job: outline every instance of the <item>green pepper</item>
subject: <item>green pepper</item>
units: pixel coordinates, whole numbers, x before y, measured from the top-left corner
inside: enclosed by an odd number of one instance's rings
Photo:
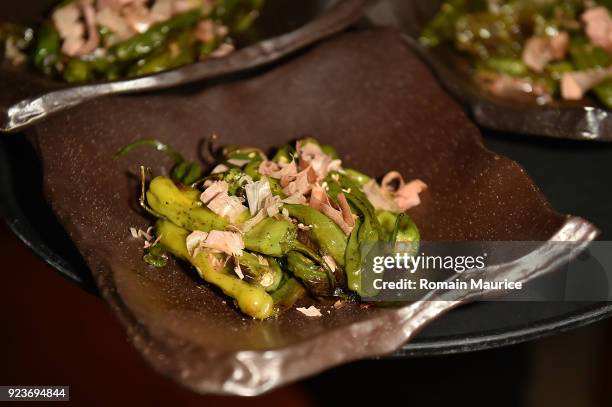
[[[61,48],[62,44],[61,37],[51,21],[46,21],[41,27],[37,34],[36,44],[34,47],[32,57],[34,65],[43,72],[46,76],[55,76],[57,73],[57,65],[61,59]]]
[[[210,261],[215,255],[211,250],[202,250],[194,257],[189,255],[185,242],[189,232],[171,222],[159,219],[156,225],[157,234],[161,237],[159,242],[175,256],[191,263],[205,281],[216,286],[221,289],[223,293],[234,299],[239,309],[246,314],[254,318],[262,320],[274,315],[275,310],[273,298],[261,287],[252,285],[245,281],[238,278],[226,269],[218,271]]]
[[[194,45],[195,39],[190,29],[184,31],[177,35],[175,40],[169,39],[167,44],[161,52],[154,53],[140,60],[129,69],[128,76],[133,77],[146,75],[164,71],[195,62]]]
[[[112,58],[105,56],[97,56],[93,54],[91,54],[80,57],[71,58],[66,64],[63,74],[63,79],[70,83],[75,83],[95,80],[97,78],[105,76],[111,69],[114,65]]]
[[[252,251],[275,257],[281,257],[291,250],[297,235],[297,228],[292,222],[281,219],[269,218],[265,218],[244,235],[243,240],[246,248]]]
[[[258,10],[262,8],[265,0],[218,0],[215,5],[215,8],[212,15],[213,19],[222,21],[224,25],[230,28],[230,31],[237,33],[242,32],[249,28],[258,14]]]
[[[288,270],[292,272],[293,275],[302,281],[307,288],[309,292],[318,297],[332,296],[334,293],[334,289],[328,277],[328,273],[319,265],[301,253],[294,251],[292,251],[286,254],[286,262]]]
[[[249,176],[254,180],[252,181],[258,181],[261,177],[261,175],[259,171],[259,167],[262,161],[260,160],[253,160],[248,163],[244,168],[244,173]]]
[[[361,295],[361,284],[362,286],[361,277],[362,271],[359,234],[359,230],[361,226],[361,222],[360,218],[357,218],[352,231],[349,237],[345,254],[345,270],[347,281],[347,285],[348,289]]]
[[[173,168],[172,173],[172,177],[178,181],[188,185],[192,184],[199,180],[203,178],[203,172],[201,166],[196,163],[189,161],[183,161],[178,164]]]
[[[517,15],[513,13],[504,13],[497,15],[484,12],[464,15],[457,20],[455,30],[456,28],[455,46],[460,50],[478,58],[485,59],[493,56],[507,58],[520,57],[522,49],[522,38]]]
[[[388,211],[380,210],[376,212],[376,216],[383,232],[384,240],[389,241],[393,241],[393,236],[397,222],[398,218],[398,214]]]
[[[282,198],[286,197],[286,195],[284,192],[279,180],[274,178],[268,177],[268,181],[270,185],[271,191],[273,195],[278,196]]]
[[[63,74],[63,78],[66,82],[71,83],[77,83],[89,81],[94,79],[93,72],[90,64],[86,61],[76,58],[72,58],[68,63],[65,68]]]
[[[275,312],[277,315],[292,308],[296,302],[306,295],[306,291],[296,278],[287,278],[276,291],[274,291],[271,295],[273,299],[274,303]]]
[[[174,223],[190,231],[197,230],[201,231],[222,230],[228,225],[228,221],[212,212],[199,201],[200,192],[195,189],[183,186],[180,189],[170,178],[159,176],[152,180],[146,193],[146,198],[149,205],[152,209]],[[245,210],[245,217],[249,213]]]
[[[372,216],[374,213],[374,208],[363,191],[362,186],[359,180],[367,182],[364,178],[357,176],[357,179],[348,175],[337,172],[331,172],[326,178],[327,188],[328,195],[334,199],[337,199],[337,194],[344,193],[348,201],[357,209],[369,212]]]
[[[585,36],[576,36],[571,39],[570,52],[572,60],[576,64],[577,69],[582,70],[606,68],[612,65],[612,56],[601,48],[593,46]],[[612,108],[612,79],[607,79],[593,88],[593,91],[602,104],[609,108]]]
[[[166,42],[173,32],[194,26],[202,16],[201,10],[197,9],[182,13],[166,21],[155,24],[146,31],[111,47],[109,53],[115,57],[118,62],[128,62],[143,58],[157,50]]]
[[[386,236],[386,241],[393,242],[418,242],[420,239],[420,235],[417,226],[407,214],[403,213],[398,214],[387,211],[381,210],[376,212],[376,215]]]
[[[295,148],[291,145],[287,144],[278,148],[278,149],[272,159],[272,161],[279,163],[290,163],[295,155]]]
[[[266,158],[266,157],[262,150],[258,148],[252,147],[248,147],[236,145],[231,145],[224,148],[222,153],[225,161],[232,159],[236,160],[255,161],[261,161]]]
[[[167,264],[168,256],[164,247],[160,244],[156,244],[146,249],[145,250],[145,254],[142,259],[148,264],[158,268],[165,267]]]
[[[243,272],[246,277],[263,287],[268,293],[276,290],[280,284],[283,274],[278,262],[274,258],[268,257],[259,257],[256,255],[244,250],[243,255],[237,258]],[[261,259],[265,259],[262,263]]]
[[[407,214],[401,212],[397,217],[392,236],[390,241],[394,242],[419,243],[420,241],[420,234],[418,229],[416,225],[413,221]]]
[[[568,73],[575,71],[574,65],[569,61],[561,61],[557,62],[549,63],[546,68],[547,74],[554,80],[559,82],[562,78],[563,74]]]
[[[219,39],[215,37],[211,40],[210,41],[201,43],[198,47],[198,56],[200,60],[204,59],[209,56],[216,50],[218,49],[221,43],[220,43]]]
[[[153,148],[163,153],[175,162],[175,165],[172,170],[172,178],[180,182],[188,185],[193,183],[202,178],[203,172],[201,166],[194,162],[188,161],[183,158],[183,156],[167,145],[156,139],[141,139],[127,145],[113,155],[113,159],[118,159],[139,148],[146,147]]]
[[[483,1],[451,0],[445,2],[441,5],[439,10],[434,17],[426,26],[422,32],[420,38],[420,42],[426,46],[434,47],[443,42],[452,41],[454,38],[457,21],[461,16],[468,12],[475,11],[482,11],[486,10],[486,6]]]
[[[360,239],[363,241],[376,241],[384,238],[384,233],[375,212],[374,208],[363,191],[358,183],[344,174],[340,174],[333,176],[328,181],[328,195],[336,200],[339,193],[344,194],[353,211],[362,218],[361,234]]]
[[[369,182],[372,178],[358,171],[353,169],[348,168],[344,170],[347,178],[353,181],[358,184],[361,188],[362,187]]]
[[[479,62],[479,69],[489,70],[499,74],[507,75],[517,77],[525,76],[529,74],[529,69],[525,63],[519,58],[499,58],[491,57],[480,61]]]
[[[344,264],[344,254],[347,243],[347,238],[343,231],[329,218],[315,209],[305,205],[287,204],[283,206],[288,210],[290,216],[295,218],[301,223],[305,225],[313,225],[311,229],[305,232],[309,237],[318,247],[322,255],[330,255],[341,268]]]
[[[224,172],[212,175],[208,179],[213,179],[225,181],[228,185],[228,191],[230,195],[237,195],[240,190],[241,190],[244,183],[244,178],[246,174],[239,168],[234,167]]]

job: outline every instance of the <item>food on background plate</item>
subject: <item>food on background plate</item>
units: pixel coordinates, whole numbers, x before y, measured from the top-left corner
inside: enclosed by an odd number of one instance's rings
[[[49,17],[35,29],[15,23],[0,23],[0,61],[14,65],[30,65],[48,77],[60,79],[70,83],[117,79],[151,74],[209,58],[222,57],[234,50],[233,36],[243,32],[251,26],[263,4],[263,0],[70,0],[60,2],[51,12]]]
[[[472,1],[464,0],[452,0],[444,2],[439,11],[421,33],[420,42],[429,48],[448,43],[472,61],[474,80],[491,94],[505,99],[532,101],[542,105],[557,100],[581,100],[588,92],[606,107],[612,108],[612,2],[591,0],[485,0]]]
[[[258,148],[232,146],[224,149],[217,165],[207,175],[197,163],[184,160],[182,156],[160,141],[147,139],[136,142],[119,151],[116,158],[126,155],[135,148],[150,146],[169,155],[176,162],[170,177],[156,176],[146,186],[144,166],[142,172],[141,206],[158,220],[146,231],[131,229],[132,236],[144,239],[145,261],[153,266],[165,267],[169,254],[193,265],[201,278],[231,297],[240,311],[256,319],[266,319],[289,309],[302,297],[308,295],[314,298],[357,301],[362,293],[360,243],[367,241],[404,242],[417,245],[420,239],[417,227],[405,211],[420,204],[419,194],[428,187],[420,179],[406,182],[398,172],[392,171],[383,177],[381,183],[353,169],[344,168],[334,148],[309,137],[279,148],[271,158]],[[297,309],[305,315],[313,317],[321,315],[315,307]]]

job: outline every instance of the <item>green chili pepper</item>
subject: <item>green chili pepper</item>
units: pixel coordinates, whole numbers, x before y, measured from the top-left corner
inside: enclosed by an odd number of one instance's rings
[[[345,270],[347,281],[347,285],[348,289],[361,295],[361,276],[362,272],[359,236],[359,230],[361,226],[361,222],[360,218],[357,218],[352,231],[349,237],[345,254]]]
[[[321,144],[321,149],[323,153],[324,153],[333,159],[339,159],[339,155],[336,149],[330,145],[325,144]]]
[[[244,178],[246,174],[239,168],[230,168],[229,170],[221,173],[210,176],[209,179],[213,179],[225,181],[228,185],[228,191],[230,195],[237,195],[240,190],[241,190],[244,183]]]
[[[37,35],[36,44],[33,50],[33,64],[47,76],[55,76],[57,73],[57,65],[61,58],[61,38],[58,32],[54,26],[50,21],[46,21],[41,27]]]
[[[158,140],[154,139],[142,139],[129,144],[123,148],[113,155],[113,159],[117,159],[124,156],[137,149],[143,147],[150,147],[164,153],[176,163],[179,163],[185,161],[182,155],[167,145]]]
[[[194,45],[195,39],[190,29],[184,30],[173,40],[169,39],[163,50],[152,54],[140,60],[129,69],[128,76],[133,77],[146,75],[164,71],[195,62]]]
[[[158,220],[156,227],[157,234],[161,237],[159,242],[178,258],[188,261],[193,265],[204,280],[220,288],[225,294],[234,299],[239,309],[246,314],[257,319],[265,319],[273,315],[275,311],[273,298],[261,287],[252,285],[238,278],[227,269],[221,270],[216,269],[211,262],[211,258],[216,255],[211,250],[202,250],[194,258],[188,254],[185,242],[189,232],[166,220]]]
[[[200,192],[195,189],[183,186],[180,189],[170,178],[159,176],[152,180],[146,193],[146,198],[147,202],[152,209],[174,223],[190,231],[197,230],[201,231],[222,230],[228,225],[228,221],[212,212],[199,201]],[[249,215],[245,210],[245,216]]]
[[[308,289],[309,292],[316,296],[321,297],[332,296],[334,293],[334,288],[330,283],[327,272],[319,265],[304,255],[294,251],[290,251],[286,256],[287,268],[292,272],[294,276],[301,280]]]
[[[576,36],[571,39],[570,52],[572,60],[579,70],[606,68],[612,65],[612,56],[604,50],[589,43],[588,39],[583,36]],[[599,100],[608,108],[612,108],[612,80],[609,79],[602,82],[593,88],[593,91]]]
[[[393,241],[395,228],[396,228],[398,219],[398,214],[388,211],[380,210],[376,212],[376,216],[383,232],[386,241]]]
[[[457,19],[455,27],[455,45],[458,49],[475,57],[485,59],[492,56],[504,58],[520,58],[522,47],[522,41],[521,32],[519,24],[519,15],[512,13],[502,13],[498,15],[485,12],[467,14],[463,15]]]
[[[109,53],[115,57],[120,62],[128,62],[143,58],[157,50],[166,42],[172,33],[178,30],[193,27],[202,16],[201,11],[196,9],[178,15],[166,21],[155,24],[146,31],[111,47]]]
[[[397,216],[391,240],[393,242],[400,242],[419,243],[420,239],[420,234],[418,229],[416,225],[410,217],[406,213],[402,213]]]
[[[374,209],[362,189],[362,186],[359,180],[367,182],[364,177],[357,176],[356,179],[348,174],[344,174],[337,172],[331,172],[325,179],[328,187],[327,194],[336,200],[339,193],[344,193],[350,203],[349,195],[355,201],[360,210],[367,210],[370,214],[374,215]]]
[[[253,160],[248,163],[244,168],[244,173],[249,176],[254,180],[252,181],[258,181],[261,177],[261,175],[259,171],[259,167],[262,161],[260,160]]]
[[[147,249],[145,249],[145,254],[142,259],[147,263],[155,267],[159,268],[167,266],[168,257],[167,253],[163,246],[159,244],[155,244]]]
[[[276,314],[279,314],[292,308],[296,302],[306,295],[306,291],[296,278],[287,278],[276,291],[271,294],[274,302],[274,306]]]
[[[358,171],[353,169],[348,168],[344,170],[347,178],[353,181],[358,185],[361,187],[370,181],[372,178]]]
[[[268,176],[268,181],[270,185],[271,191],[273,195],[278,196],[282,198],[286,197],[286,195],[284,192],[279,180],[269,177]]]
[[[281,257],[291,250],[296,240],[297,232],[297,228],[292,222],[285,220],[280,220],[273,218],[266,218],[261,221],[252,229],[244,235],[243,240],[246,248],[252,251],[275,257]]]
[[[253,147],[247,147],[235,145],[231,145],[224,148],[222,153],[225,161],[233,159],[235,160],[256,161],[261,161],[267,158],[261,149]]]
[[[529,74],[529,69],[525,63],[519,58],[498,58],[493,57],[485,59],[479,61],[479,68],[481,69],[494,71],[495,73],[517,77],[525,76]]]
[[[436,46],[443,42],[453,40],[455,33],[455,27],[458,20],[462,15],[468,11],[468,5],[472,2],[465,0],[451,0],[443,3],[440,8],[439,12],[435,16],[427,25],[421,34],[420,41],[424,45],[432,47]]]
[[[92,54],[77,58],[71,58],[66,64],[63,74],[63,79],[70,83],[76,83],[94,80],[102,76],[106,75],[113,65],[112,59],[106,56],[96,56]]]
[[[344,254],[347,243],[347,238],[343,231],[329,218],[317,210],[305,205],[291,205],[287,204],[283,206],[288,210],[290,216],[296,218],[301,224],[314,226],[310,230],[305,232],[309,237],[319,248],[322,255],[330,255],[341,268],[344,264]]]
[[[204,59],[209,56],[216,50],[218,49],[221,43],[220,43],[219,39],[215,37],[211,40],[210,41],[201,43],[198,48],[199,48],[198,53],[199,59]]]
[[[263,6],[265,0],[220,0],[215,4],[215,8],[212,15],[215,20],[219,20],[229,27],[231,31],[237,33],[245,31],[252,23],[258,14],[258,10]]]
[[[66,82],[71,83],[76,83],[89,81],[94,79],[93,72],[90,64],[82,59],[74,58],[69,61],[64,70],[63,77]]]
[[[118,159],[141,147],[150,147],[164,153],[175,162],[175,166],[172,171],[172,178],[187,185],[192,184],[203,177],[203,171],[201,166],[194,162],[187,161],[176,151],[167,145],[155,139],[141,139],[128,145],[113,155],[113,159]]]
[[[187,185],[190,185],[201,179],[203,176],[203,171],[200,165],[196,163],[189,161],[183,161],[174,167],[172,171],[172,177],[178,181],[183,183]]]
[[[249,252],[244,251],[242,256],[237,258],[242,270],[246,277],[263,287],[268,292],[275,291],[280,285],[283,275],[282,270],[277,262],[274,258],[268,257],[258,256]]]
[[[272,161],[279,163],[290,163],[295,155],[295,150],[293,146],[287,144],[278,148],[278,149],[272,159]]]

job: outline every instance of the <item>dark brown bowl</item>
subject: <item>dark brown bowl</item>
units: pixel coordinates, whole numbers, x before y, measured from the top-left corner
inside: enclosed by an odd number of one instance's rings
[[[149,268],[142,262],[142,244],[130,237],[129,227],[145,228],[152,221],[136,208],[139,164],[150,166],[156,174],[167,170],[170,164],[154,152],[142,151],[116,162],[110,156],[128,142],[144,137],[160,138],[195,160],[201,139],[216,132],[223,143],[252,144],[267,149],[308,133],[336,146],[348,165],[378,175],[395,168],[409,178],[420,177],[430,185],[421,205],[411,212],[425,240],[574,240],[585,246],[598,231],[584,219],[558,215],[519,165],[484,148],[478,131],[454,101],[448,97],[401,36],[393,30],[371,30],[342,35],[276,67],[234,82],[148,95],[115,96],[91,101],[36,125],[30,136],[41,154],[47,198],[86,261],[102,295],[124,325],[131,341],[153,368],[196,391],[227,394],[254,395],[348,361],[390,353],[401,346],[428,323],[451,308],[474,300],[471,296],[456,297],[456,302],[420,301],[398,308],[362,308],[352,304],[338,310],[325,306],[323,318],[308,318],[293,310],[276,319],[260,322],[243,317],[225,298],[193,276],[193,272],[174,262],[163,270]],[[524,281],[553,270],[556,262],[566,260],[566,255],[550,253],[528,270],[510,266],[499,270],[499,276]]]
[[[276,61],[320,40],[343,30],[362,17],[364,6],[372,0],[302,0],[290,3],[284,0],[267,0],[254,29],[259,40],[253,44],[248,44],[226,57],[207,60],[157,74],[131,79],[74,86],[49,80],[37,73],[0,66],[0,133],[22,129],[52,114],[92,99],[111,94],[131,93],[173,87],[259,67]],[[39,22],[57,0],[23,0],[18,3],[10,2],[0,2],[0,21],[11,21],[32,24]]]
[[[540,106],[535,103],[510,101],[490,95],[475,83],[472,79],[466,58],[448,46],[440,46],[432,49],[421,45],[418,39],[423,28],[438,10],[444,0],[424,1],[387,0],[379,2],[368,13],[368,18],[373,24],[396,27],[404,32],[409,38],[412,45],[431,68],[446,90],[462,104],[478,124],[485,128],[518,134],[516,136],[545,136],[558,138],[582,140],[612,141],[612,113],[593,100],[586,99],[579,102],[557,101],[549,105]]]

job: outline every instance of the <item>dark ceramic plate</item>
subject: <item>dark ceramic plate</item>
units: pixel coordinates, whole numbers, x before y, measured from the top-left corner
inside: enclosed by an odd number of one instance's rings
[[[432,49],[421,46],[418,42],[419,34],[425,25],[436,14],[443,0],[424,1],[386,0],[380,2],[368,11],[368,18],[375,25],[393,26],[400,29],[410,38],[411,42],[436,75],[447,91],[463,105],[478,124],[489,129],[514,133],[518,136],[533,135],[568,139],[585,140],[612,141],[612,113],[592,100],[585,100],[579,103],[558,101],[551,105],[541,106],[534,103],[517,103],[494,97],[481,90],[470,77],[467,60],[449,47],[442,46]]]
[[[177,89],[161,94],[110,97],[89,102],[38,125],[29,136],[42,157],[43,189],[56,214],[91,271],[100,293],[119,317],[137,349],[158,370],[196,391],[252,395],[351,360],[392,353],[451,306],[469,302],[473,297],[457,297],[457,303],[418,301],[406,307],[363,310],[353,304],[312,320],[292,311],[275,320],[257,322],[244,318],[215,293],[174,262],[164,271],[150,269],[141,261],[141,244],[129,237],[128,227],[145,227],[150,221],[136,207],[138,165],[145,164],[159,172],[169,165],[153,152],[143,151],[115,163],[109,157],[129,141],[146,136],[165,140],[194,160],[199,142],[207,135],[217,132],[225,143],[252,144],[268,148],[309,133],[337,146],[347,163],[377,175],[393,167],[409,177],[419,176],[431,186],[421,205],[412,212],[425,240],[541,240],[572,239],[586,244],[597,235],[594,226],[579,218],[558,215],[519,165],[484,148],[479,133],[453,101],[448,98],[400,35],[386,29],[345,34],[278,66],[231,83]],[[528,280],[552,269],[537,265],[526,274],[513,267],[502,268],[500,276]],[[472,321],[453,320],[464,327],[458,337],[450,338],[451,343],[469,345],[474,339],[464,332]],[[565,322],[535,326],[525,319],[522,330],[528,334],[570,324]],[[501,342],[494,328],[482,333],[491,342]],[[449,314],[448,321],[470,312],[468,308]],[[476,311],[486,327],[495,327],[493,321]],[[602,316],[602,310],[593,308],[592,319]],[[567,314],[577,311],[569,306]]]
[[[486,302],[466,306],[455,310],[435,321],[390,357],[422,356],[466,352],[505,346],[589,324],[612,315],[612,305],[603,302],[551,303],[535,303],[531,302],[509,303]],[[82,257],[44,200],[42,191],[40,162],[31,144],[21,137],[0,137],[0,214],[11,229],[27,246],[58,272],[84,289],[95,295],[100,295],[90,272]],[[499,137],[490,137],[487,144],[491,149],[520,159],[537,179],[549,197],[560,206],[587,216],[601,226],[612,226],[612,214],[599,210],[593,201],[610,201],[612,193],[607,187],[605,179],[590,176],[592,168],[585,168],[584,163],[576,159],[574,146],[543,143],[517,145],[511,144]],[[555,187],[558,168],[576,168],[571,174],[576,195],[599,195],[592,201],[575,201],[565,191]],[[594,167],[605,166],[612,158],[612,147],[594,159]]]
[[[76,86],[70,86],[46,79],[37,73],[0,66],[0,131],[16,131],[34,123],[51,114],[95,98],[111,94],[142,92],[148,90],[167,88],[234,73],[271,63],[344,29],[359,19],[368,0],[301,0],[297,2],[288,2],[284,0],[267,0],[253,30],[257,41],[240,45],[238,50],[226,57],[207,60],[158,74],[132,79]],[[39,21],[58,0],[24,0],[17,3],[11,2],[0,2],[0,21],[22,22],[31,24]]]

